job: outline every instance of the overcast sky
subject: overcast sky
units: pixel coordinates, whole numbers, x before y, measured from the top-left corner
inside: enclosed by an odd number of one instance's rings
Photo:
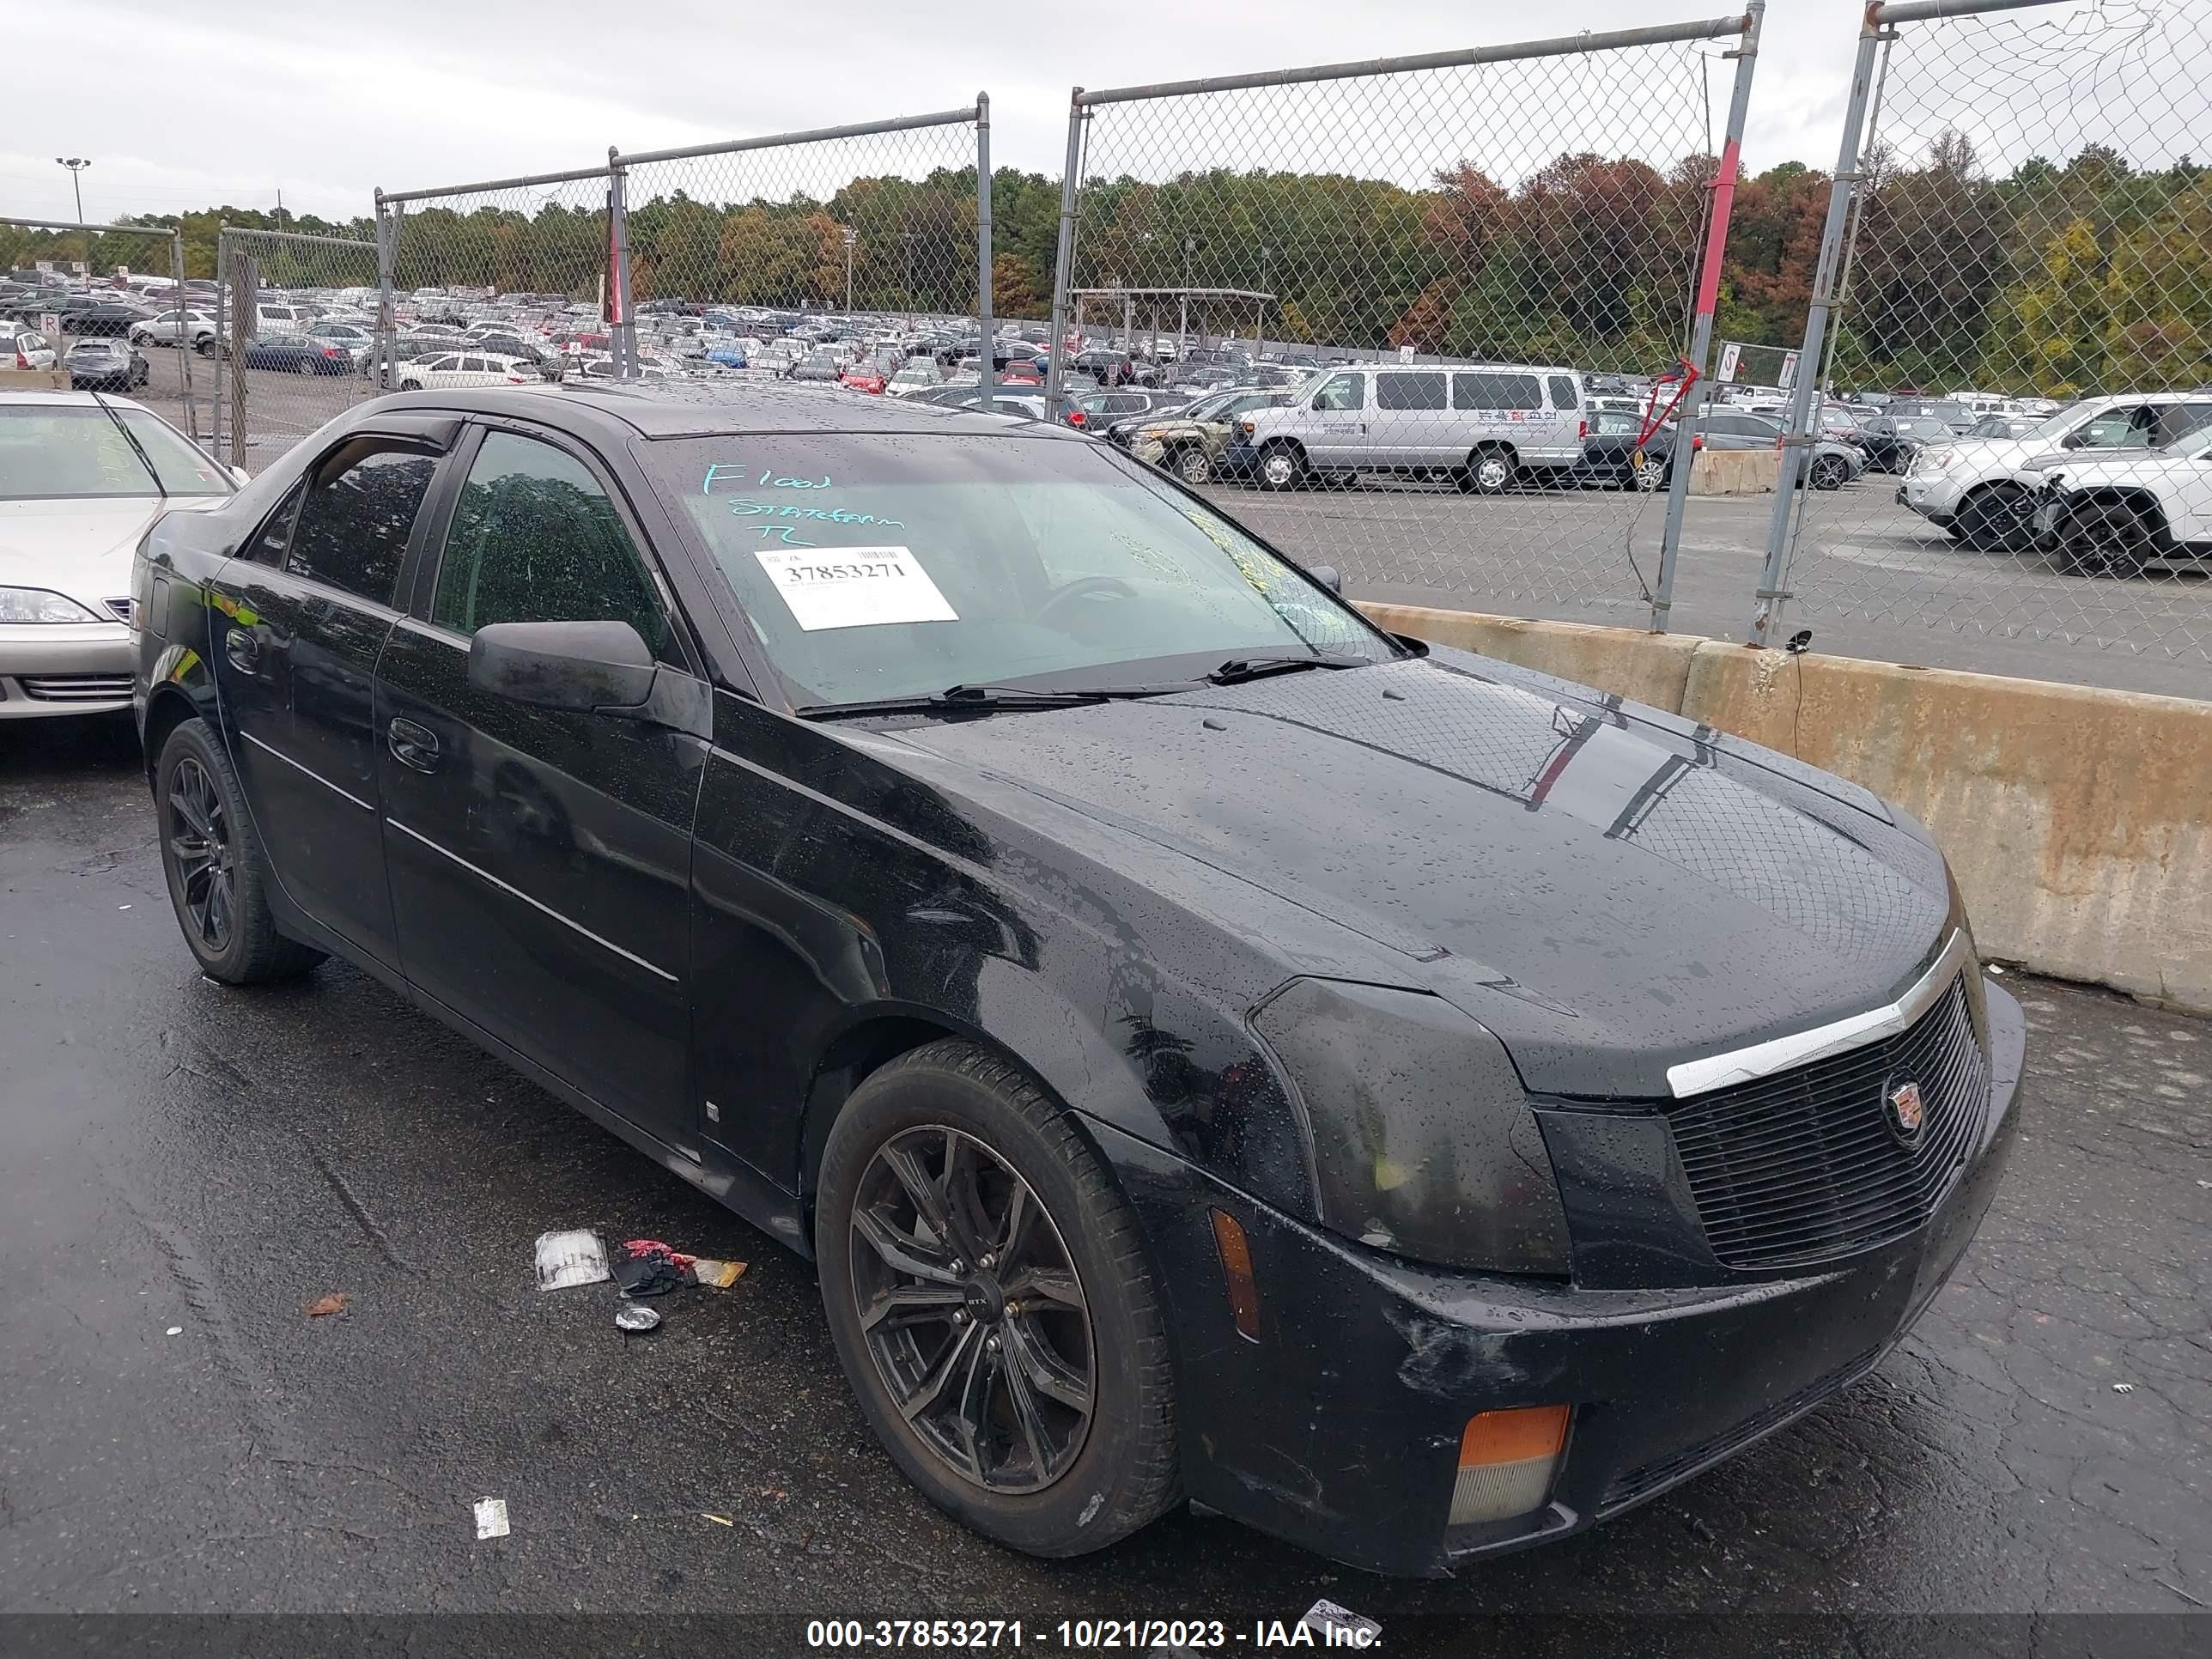
[[[1415,0],[1121,0],[1115,5],[1010,3],[1010,0],[817,0],[817,4],[731,5],[725,0],[667,0],[631,9],[570,0],[387,0],[341,6],[282,0],[70,0],[10,18],[6,117],[0,134],[0,213],[69,220],[76,210],[59,155],[94,158],[82,179],[87,220],[223,204],[289,209],[339,218],[368,212],[374,186],[398,190],[592,165],[612,143],[633,150],[809,128],[961,106],[983,88],[993,95],[994,163],[1059,173],[1069,84],[1097,88],[1391,55],[1722,15],[1726,4],[1574,0],[1545,7]],[[1790,158],[1832,166],[1863,0],[1773,0],[1745,156],[1754,170]],[[1729,65],[1711,64],[1715,126],[1724,106]],[[1591,128],[1594,149],[1619,129],[1617,108]],[[1651,113],[1670,129],[1684,119],[1672,109]]]

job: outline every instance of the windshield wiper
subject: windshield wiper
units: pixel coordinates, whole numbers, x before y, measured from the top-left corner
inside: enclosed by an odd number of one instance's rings
[[[169,493],[157,470],[140,441],[112,407],[94,389],[90,394],[96,404],[106,413],[118,432],[126,441],[152,479],[161,497],[166,501]]]
[[[910,712],[957,712],[1008,708],[1073,707],[1117,700],[1141,698],[1189,689],[1186,684],[1175,685],[1045,689],[980,684],[957,684],[939,692],[842,703],[801,706],[793,711],[802,718],[815,719]]]
[[[1228,659],[1204,678],[1208,683],[1218,685],[1231,684],[1267,676],[1318,668],[1341,669],[1366,665],[1370,659],[1316,653],[1310,655],[1275,655]]]

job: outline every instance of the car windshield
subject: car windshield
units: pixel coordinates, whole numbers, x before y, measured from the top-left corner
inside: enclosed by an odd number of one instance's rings
[[[1912,435],[1932,436],[1949,436],[1950,429],[1948,422],[1932,416],[1917,416],[1899,421],[1897,424],[1899,430]]]
[[[0,501],[154,496],[161,494],[134,449],[103,410],[92,404],[0,404]],[[115,405],[114,410],[158,471],[167,493],[183,495],[229,495],[234,488],[220,465],[149,410]]]
[[[1395,649],[1364,620],[1200,501],[1176,493],[1104,445],[989,435],[873,436],[823,434],[659,441],[644,452],[665,495],[696,523],[796,706],[821,706],[932,694],[956,685],[1020,683],[1045,689],[1186,683],[1232,659],[1285,656],[1389,659]]]

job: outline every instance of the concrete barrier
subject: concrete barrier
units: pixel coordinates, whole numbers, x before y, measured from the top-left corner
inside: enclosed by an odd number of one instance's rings
[[[1734,495],[1774,493],[1779,478],[1780,453],[1777,450],[1717,451],[1701,448],[1693,458],[1689,493],[1700,495]]]
[[[1384,629],[1530,667],[1674,712],[1680,712],[1693,653],[1701,641],[1693,635],[1650,634],[1616,627],[1544,622],[1418,607],[1364,603],[1358,607]]]
[[[1795,755],[1896,800],[1929,825],[1949,858],[1985,955],[2066,978],[2097,982],[2188,1012],[2212,1012],[2212,702],[1810,654],[1793,656],[1711,641],[1408,607],[1363,606],[1390,630],[1476,651],[1634,698]]]

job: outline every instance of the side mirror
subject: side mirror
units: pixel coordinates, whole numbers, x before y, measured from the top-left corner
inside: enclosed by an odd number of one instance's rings
[[[232,465],[228,470],[237,484],[244,486],[252,483],[252,475],[242,465]]]
[[[471,688],[530,706],[583,712],[635,708],[651,696],[657,669],[650,651],[633,625],[616,620],[494,623],[479,629],[471,640],[467,674]]]
[[[1317,565],[1308,568],[1307,574],[1315,580],[1334,593],[1341,596],[1341,580],[1340,574],[1334,567],[1328,565]]]

